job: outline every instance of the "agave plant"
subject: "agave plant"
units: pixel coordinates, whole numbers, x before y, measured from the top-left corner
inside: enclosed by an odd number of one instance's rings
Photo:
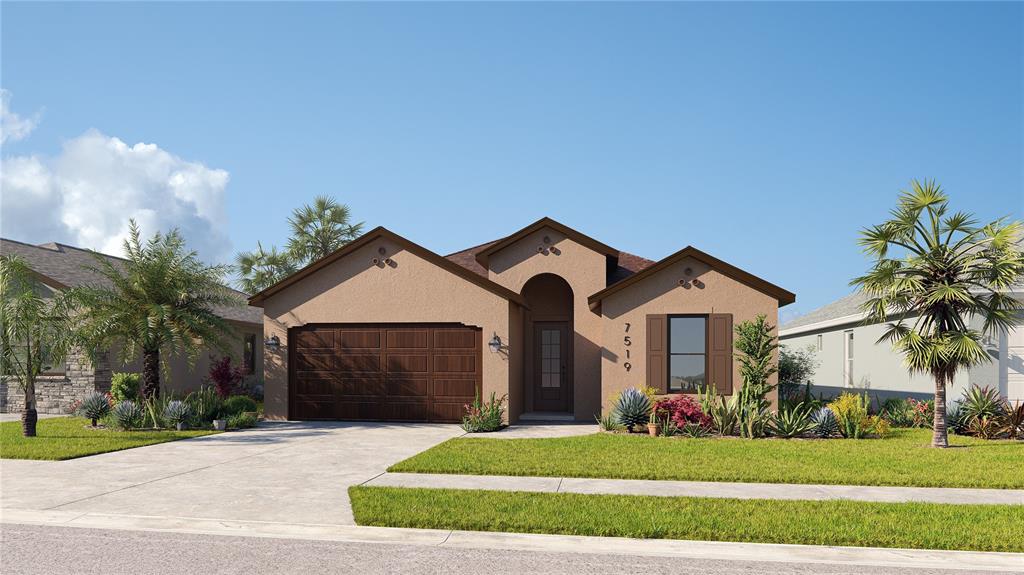
[[[652,409],[650,399],[641,391],[635,388],[631,387],[624,390],[620,395],[614,408],[618,415],[618,419],[619,423],[627,428],[630,432],[634,431],[634,427],[638,425],[642,425],[647,422]]]
[[[735,432],[739,417],[739,404],[740,398],[738,394],[733,394],[728,400],[723,396],[717,395],[712,386],[706,386],[699,397],[702,410],[711,418],[714,429],[722,435],[731,435]]]
[[[111,416],[116,427],[123,430],[127,430],[141,427],[144,421],[145,415],[145,409],[142,404],[134,400],[122,400],[113,407],[111,411]]]
[[[689,422],[678,429],[678,434],[691,438],[700,438],[709,436],[711,432],[708,427],[697,422]]]
[[[820,437],[825,438],[831,437],[835,435],[839,432],[839,424],[833,411],[827,407],[821,407],[812,415],[812,421],[814,425],[813,429],[814,433]]]
[[[167,422],[176,426],[181,426],[185,424],[192,415],[192,411],[188,403],[178,400],[174,400],[167,403],[164,413],[164,418]]]
[[[77,410],[79,414],[91,420],[91,426],[97,427],[97,421],[105,417],[110,413],[111,407],[109,399],[104,393],[94,391],[83,398]]]
[[[965,412],[959,400],[955,400],[947,405],[947,424],[950,430],[957,434],[967,434],[967,426],[964,421],[965,417]]]
[[[809,406],[801,402],[795,405],[782,408],[778,413],[773,416],[769,426],[774,435],[784,438],[791,438],[801,436],[815,428],[815,422],[812,416],[812,411]]]

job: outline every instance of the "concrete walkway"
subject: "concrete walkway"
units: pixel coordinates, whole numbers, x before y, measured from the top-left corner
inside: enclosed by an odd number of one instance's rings
[[[415,487],[563,493],[706,497],[750,499],[827,500],[847,500],[889,502],[921,502],[967,504],[1003,504],[1024,505],[1024,490],[858,486],[706,482],[680,481],[498,476],[398,473],[384,473],[364,484],[370,486]]]

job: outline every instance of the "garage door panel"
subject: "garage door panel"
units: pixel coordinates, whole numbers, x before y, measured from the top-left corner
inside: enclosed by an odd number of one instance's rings
[[[296,338],[290,381],[291,409],[290,416],[296,419],[331,419],[456,422],[461,421],[465,404],[470,403],[481,384],[481,329],[475,328],[421,324],[368,324],[354,325],[333,324],[306,326],[289,335]]]
[[[424,329],[414,330],[400,330],[392,329],[387,331],[387,336],[386,340],[388,349],[419,349],[426,350],[428,347],[428,330]]]
[[[428,356],[425,354],[393,354],[389,353],[387,356],[387,370],[389,374],[400,373],[417,373],[426,374],[428,370]]]
[[[379,354],[353,354],[343,354],[335,356],[337,368],[338,372],[347,374],[363,372],[364,373],[376,373],[381,371],[381,359]]]
[[[318,349],[333,350],[335,342],[335,330],[326,329],[324,330],[306,331],[306,330],[295,332],[295,344],[297,349],[302,350],[313,350]]]
[[[473,399],[476,391],[476,379],[437,379],[432,382],[432,395],[436,398],[464,398]]]
[[[404,378],[396,379],[388,378],[385,383],[386,395],[390,397],[428,397],[429,380],[425,379],[412,379]]]
[[[299,372],[306,371],[320,371],[333,372],[335,368],[335,362],[336,356],[332,354],[326,354],[322,352],[315,352],[311,353],[303,353],[298,356],[296,368]]]
[[[339,347],[344,350],[349,349],[379,349],[381,344],[381,335],[379,330],[369,330],[365,331],[340,331],[340,343]]]
[[[434,355],[434,373],[455,373],[472,374],[477,372],[477,357],[474,355],[453,355],[447,354],[443,355]]]
[[[470,350],[475,349],[479,339],[479,332],[475,331],[463,330],[440,329],[434,331],[434,349],[457,349]]]

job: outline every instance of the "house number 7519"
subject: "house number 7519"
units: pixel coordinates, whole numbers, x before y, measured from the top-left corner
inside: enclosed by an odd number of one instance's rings
[[[624,368],[628,373],[631,369],[632,365],[628,360],[630,359],[630,352],[629,348],[632,344],[631,338],[629,335],[625,335],[623,341],[623,342],[626,347],[625,353],[627,361],[622,364]],[[625,333],[628,334],[631,324],[629,323],[625,323]]]

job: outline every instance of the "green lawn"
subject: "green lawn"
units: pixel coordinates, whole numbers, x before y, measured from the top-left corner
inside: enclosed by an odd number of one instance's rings
[[[845,440],[802,440],[718,438],[652,438],[646,435],[602,434],[563,438],[535,439],[455,438],[390,467],[391,472],[589,477],[668,480],[951,487],[1024,488],[1024,441],[989,441],[950,435],[951,448],[943,450],[929,448],[931,429],[897,429],[887,439]]]
[[[40,419],[37,425],[37,436],[32,438],[22,437],[20,421],[0,423],[0,458],[12,459],[63,460],[211,434],[216,432],[207,430],[173,431],[119,431],[108,429],[87,429],[90,420],[75,417]]]
[[[1024,506],[1002,505],[960,505],[913,503],[874,503],[846,501],[797,501],[573,494],[374,487],[350,487],[349,492],[356,521],[361,525],[604,536],[798,544],[1024,552]]]

